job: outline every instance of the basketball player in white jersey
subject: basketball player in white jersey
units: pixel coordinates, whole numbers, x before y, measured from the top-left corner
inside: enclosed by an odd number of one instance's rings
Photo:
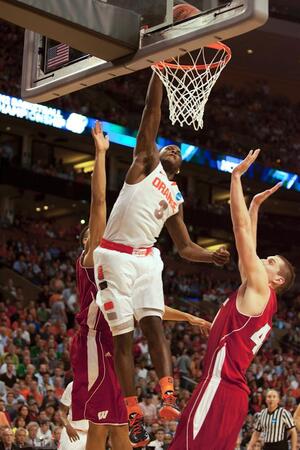
[[[114,338],[114,348],[115,366],[125,399],[128,413],[131,443],[133,447],[140,447],[147,444],[150,439],[145,429],[141,410],[138,404],[134,383],[134,366],[132,354],[134,319],[137,320],[147,340],[152,361],[159,378],[162,394],[161,417],[169,420],[180,417],[174,393],[170,350],[163,331],[162,322],[164,311],[164,300],[161,274],[163,266],[159,250],[153,247],[165,223],[171,237],[175,244],[181,257],[191,261],[212,263],[223,265],[228,261],[229,253],[223,249],[211,253],[192,242],[183,219],[182,206],[183,198],[173,179],[180,169],[182,161],[180,149],[172,144],[158,151],[155,143],[160,122],[162,94],[162,83],[154,73],[150,82],[133,157],[133,162],[126,176],[125,182],[111,213],[100,245],[94,253],[95,276],[98,288],[97,301],[109,324]]]
[[[85,450],[86,446],[87,435],[89,427],[89,420],[72,421],[72,393],[73,381],[67,385],[67,386],[62,396],[60,401],[61,405],[61,414],[62,420],[64,427],[61,434],[60,442],[59,446],[59,450]]]
[[[76,319],[80,326],[78,332],[73,338],[71,350],[71,360],[74,379],[72,391],[72,416],[73,422],[89,420],[85,450],[104,450],[109,434],[113,450],[128,450],[132,448],[129,442],[127,412],[113,363],[113,338],[107,321],[95,303],[97,288],[94,280],[93,251],[98,245],[102,238],[106,223],[106,180],[105,161],[109,143],[108,137],[103,135],[101,124],[97,121],[92,131],[95,147],[95,162],[91,185],[91,203],[88,227],[82,231],[80,241],[84,249],[76,263],[76,274],[79,309]],[[163,320],[186,321],[200,328],[202,334],[207,335],[211,326],[208,322],[192,315],[166,307]],[[64,431],[64,441],[69,442]]]

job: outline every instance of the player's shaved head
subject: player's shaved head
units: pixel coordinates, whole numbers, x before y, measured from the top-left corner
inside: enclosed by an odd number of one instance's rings
[[[175,145],[168,145],[160,149],[160,160],[163,167],[168,175],[174,175],[179,172],[182,162],[182,160],[181,151],[179,147]]]

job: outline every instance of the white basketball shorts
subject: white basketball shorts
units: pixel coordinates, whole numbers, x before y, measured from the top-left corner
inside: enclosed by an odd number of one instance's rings
[[[94,251],[94,255],[95,278],[98,290],[96,301],[110,326],[113,335],[123,334],[134,330],[134,318],[138,321],[147,316],[158,316],[162,318],[164,313],[164,300],[162,278],[163,263],[160,256],[160,252],[157,248],[153,248],[150,254],[143,256],[125,253],[100,247]]]
[[[79,438],[80,439],[73,442],[71,442],[65,428],[65,426],[62,431],[59,445],[58,450],[85,450],[86,446],[87,436],[87,432],[77,431]]]

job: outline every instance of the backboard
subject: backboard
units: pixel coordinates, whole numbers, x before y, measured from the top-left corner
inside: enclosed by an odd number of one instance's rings
[[[93,0],[103,3],[105,16],[105,3],[128,10],[138,16],[139,25],[137,45],[126,45],[126,50],[122,56],[113,56],[107,55],[107,47],[97,47],[97,56],[83,51],[74,50],[60,40],[55,41],[52,34],[50,39],[33,31],[25,30],[21,98],[34,102],[43,102],[90,86],[112,78],[131,73],[149,66],[156,62],[194,50],[214,42],[225,40],[252,30],[264,24],[268,17],[268,0],[234,0],[230,1],[214,0],[192,0],[188,2],[201,9],[201,13],[193,17],[173,24],[172,10],[174,5],[187,2],[177,0],[157,0],[149,2],[148,0]],[[108,15],[107,20],[111,20],[110,28],[121,27],[125,24]],[[98,57],[102,50],[105,54],[104,60]]]

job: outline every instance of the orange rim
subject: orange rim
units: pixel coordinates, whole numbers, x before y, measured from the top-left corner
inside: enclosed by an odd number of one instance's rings
[[[223,43],[219,42],[217,42],[206,46],[205,47],[217,50],[223,50],[227,53],[224,60],[220,60],[211,64],[193,65],[183,65],[171,63],[163,61],[154,64],[154,66],[158,68],[159,69],[163,69],[166,67],[168,67],[172,69],[190,70],[191,69],[200,70],[204,70],[208,68],[217,68],[220,64],[225,63],[226,65],[231,58],[231,50],[228,46]]]

